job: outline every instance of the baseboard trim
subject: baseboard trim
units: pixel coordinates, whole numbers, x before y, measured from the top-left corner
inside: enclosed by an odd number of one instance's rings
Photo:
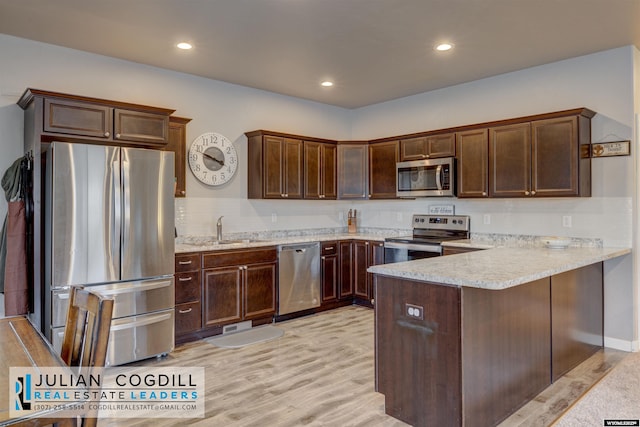
[[[632,341],[624,340],[616,338],[608,337],[604,336],[604,347],[609,348],[630,352],[636,352],[640,350],[640,343],[638,340]]]

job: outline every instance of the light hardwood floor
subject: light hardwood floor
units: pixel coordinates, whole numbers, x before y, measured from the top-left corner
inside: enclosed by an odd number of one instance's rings
[[[374,311],[366,308],[352,306],[275,324],[285,330],[285,335],[273,341],[251,345],[240,349],[224,349],[213,346],[205,340],[180,346],[164,359],[146,361],[135,364],[141,366],[204,366],[206,370],[206,413],[204,419],[137,420],[127,419],[101,419],[97,426],[153,426],[158,427],[180,425],[211,426],[346,426],[387,427],[407,425],[384,414],[384,396],[374,391]],[[600,352],[552,386],[504,422],[500,426],[548,426],[585,391],[623,357],[626,353],[606,350]]]

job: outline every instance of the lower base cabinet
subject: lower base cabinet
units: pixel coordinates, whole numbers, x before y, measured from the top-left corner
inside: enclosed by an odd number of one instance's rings
[[[221,333],[224,325],[250,320],[256,325],[272,322],[276,309],[277,252],[275,247],[262,248],[180,254],[176,255],[176,321],[176,343],[182,343]]]

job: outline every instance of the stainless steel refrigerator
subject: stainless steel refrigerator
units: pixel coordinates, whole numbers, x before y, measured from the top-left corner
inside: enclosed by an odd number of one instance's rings
[[[174,153],[154,150],[72,143],[52,142],[47,152],[45,182],[45,271],[43,332],[57,350],[61,348],[68,305],[69,287],[73,285],[88,287],[115,299],[106,366],[118,365],[170,352],[174,347],[174,189]]]

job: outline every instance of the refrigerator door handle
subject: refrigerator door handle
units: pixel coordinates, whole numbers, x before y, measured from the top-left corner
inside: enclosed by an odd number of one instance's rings
[[[130,164],[126,157],[122,156],[121,160],[122,174],[122,231],[122,249],[120,253],[122,257],[127,254],[131,222],[130,221],[131,210],[130,187],[131,183],[130,176]],[[120,261],[123,263],[124,259]]]
[[[144,284],[138,285],[117,287],[116,289],[100,290],[98,286],[93,288],[97,290],[97,292],[104,296],[111,296],[129,293],[133,293],[137,292],[153,290],[154,289],[158,289],[170,286],[173,284],[172,280],[164,280],[160,281],[154,281],[148,282]]]
[[[122,209],[121,178],[120,160],[119,158],[112,162],[111,179],[112,189],[111,187],[112,206],[113,206],[111,214],[112,218],[112,228],[110,232],[110,247],[108,251],[111,260],[110,264],[116,267],[117,271],[113,272],[120,278],[121,252],[121,239]]]

